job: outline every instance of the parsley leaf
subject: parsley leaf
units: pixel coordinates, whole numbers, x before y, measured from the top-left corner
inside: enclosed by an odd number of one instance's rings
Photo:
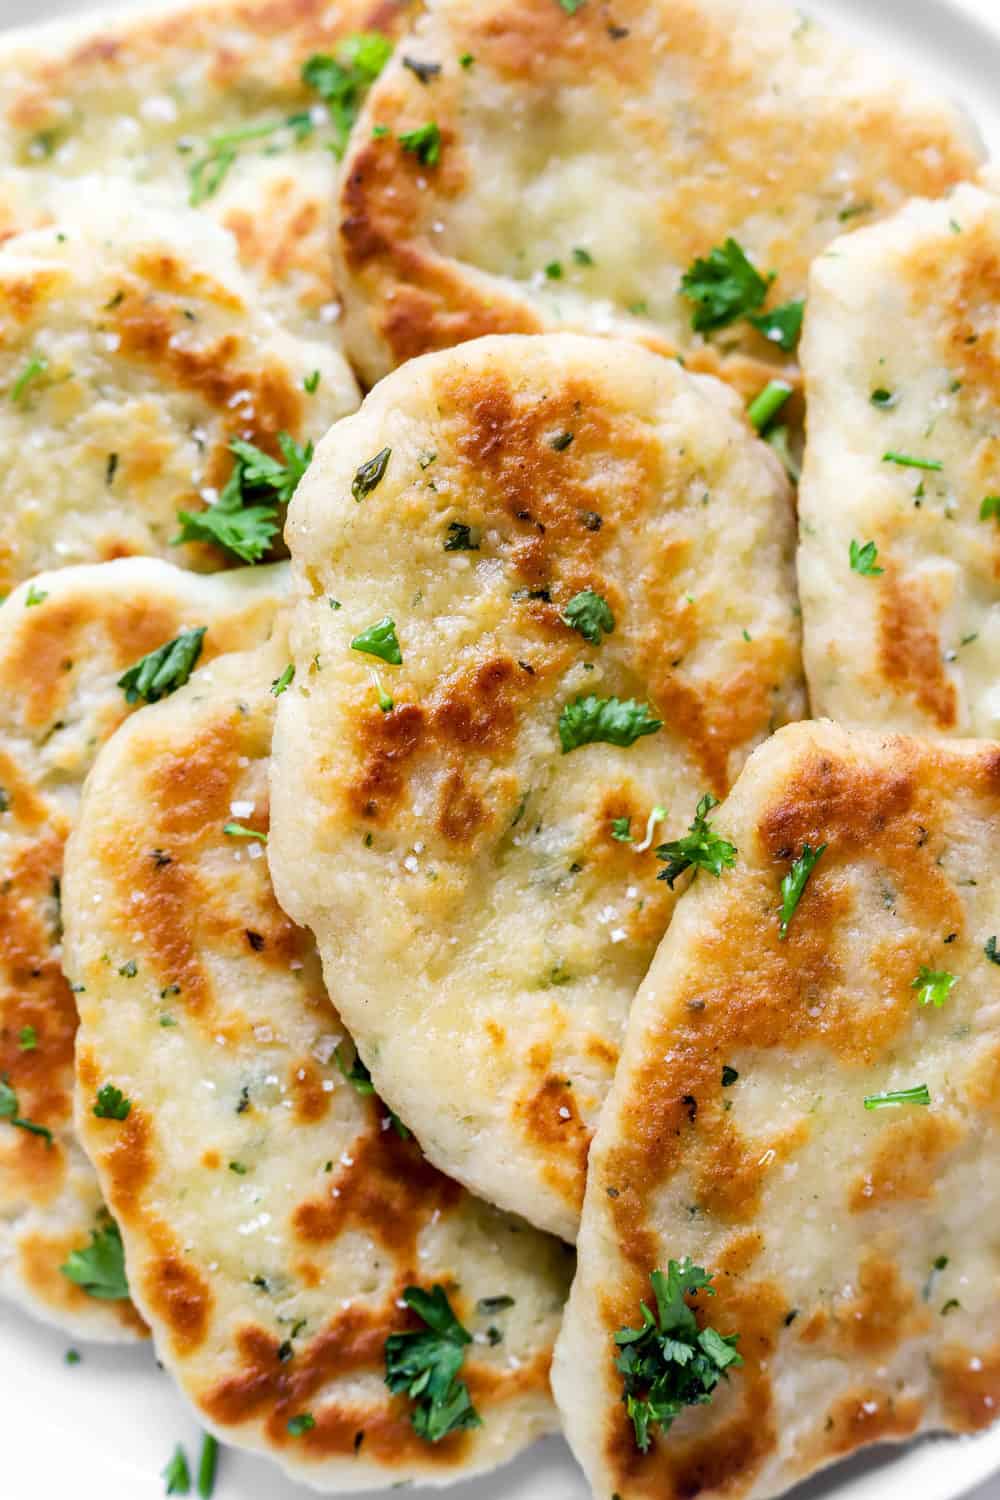
[[[18,1099],[15,1089],[10,1085],[8,1075],[0,1075],[0,1120],[7,1120],[13,1126],[33,1135],[43,1138],[48,1146],[52,1145],[52,1133],[48,1128],[37,1124],[20,1115]]]
[[[801,332],[805,303],[803,299],[797,299],[762,313],[750,316],[749,321],[765,338],[776,344],[784,351],[791,352],[796,348]]]
[[[630,830],[631,816],[622,816],[611,820],[611,837],[622,842],[633,842],[633,837]]]
[[[295,667],[293,663],[289,663],[283,670],[279,677],[272,682],[270,691],[273,696],[277,697],[284,693],[291,684],[295,676]]]
[[[315,1428],[316,1424],[314,1416],[308,1412],[304,1412],[291,1418],[287,1423],[287,1430],[291,1436],[298,1437]]]
[[[657,878],[666,881],[672,890],[677,878],[690,867],[703,868],[719,878],[724,869],[734,866],[737,853],[735,846],[717,834],[707,820],[707,814],[719,803],[712,793],[707,793],[698,801],[694,819],[689,826],[689,832],[683,838],[663,844],[655,850],[657,858],[667,862],[667,867]]]
[[[277,442],[284,459],[283,463],[250,443],[237,439],[230,442],[230,449],[242,463],[241,483],[244,489],[260,489],[272,491],[274,500],[280,505],[287,505],[308,468],[314,454],[314,444],[310,441],[301,447],[286,431],[278,434]]]
[[[29,583],[27,594],[25,598],[25,607],[32,607],[40,605],[46,599],[49,597],[48,592],[36,588],[34,582]]]
[[[255,839],[264,843],[268,843],[268,832],[255,830],[235,821],[229,821],[223,827],[223,833],[230,837],[250,839]]]
[[[93,1108],[93,1113],[96,1117],[121,1121],[127,1119],[131,1109],[131,1101],[114,1085],[109,1083],[102,1086],[97,1094]]]
[[[958,981],[958,977],[946,971],[934,971],[925,965],[921,965],[916,976],[911,983],[911,988],[919,990],[918,1003],[923,1006],[933,1004],[935,1008],[941,1008],[945,1003],[951,990]]]
[[[124,691],[127,703],[132,704],[142,698],[148,703],[153,703],[172,693],[187,682],[201,654],[206,627],[198,627],[184,632],[147,654],[127,670],[117,681],[117,686]]]
[[[386,447],[360,466],[356,472],[351,486],[353,499],[359,502],[374,490],[384,477],[391,454],[391,449]]]
[[[328,109],[335,137],[331,148],[339,160],[345,150],[350,132],[359,112],[365,94],[384,67],[392,52],[392,43],[379,32],[365,32],[349,36],[337,48],[336,55],[314,54],[303,66],[301,76],[304,83],[319,94]]]
[[[790,922],[797,908],[809,878],[817,862],[828,847],[825,843],[814,849],[807,842],[802,845],[802,852],[799,858],[794,861],[790,869],[782,879],[780,888],[782,901],[779,928],[779,940],[786,940]]]
[[[463,523],[453,521],[448,524],[447,534],[444,544],[444,551],[448,552],[459,551],[470,551],[479,550],[480,546],[479,541],[472,540],[472,527]]]
[[[558,0],[559,5],[567,15],[574,16],[583,5],[586,0]]]
[[[558,730],[563,754],[576,748],[598,742],[628,747],[641,737],[657,732],[662,726],[662,722],[652,716],[649,706],[634,700],[621,700],[615,697],[601,699],[593,695],[579,697],[562,709],[558,723]]]
[[[27,394],[29,386],[46,372],[48,368],[48,361],[44,356],[33,354],[29,359],[24,368],[11,387],[9,395],[11,401],[16,404],[21,403]]]
[[[333,1058],[340,1072],[360,1096],[375,1096],[375,1090],[369,1071],[357,1051],[349,1068],[344,1062],[338,1046],[334,1051]],[[403,1140],[410,1139],[412,1133],[391,1109],[388,1114],[392,1127]]]
[[[440,159],[441,137],[439,126],[432,120],[410,131],[399,134],[397,138],[404,150],[413,153],[424,166],[435,166]]]
[[[454,1315],[443,1287],[436,1283],[430,1293],[416,1286],[406,1287],[403,1299],[426,1326],[424,1330],[390,1335],[385,1344],[386,1384],[391,1392],[404,1392],[416,1403],[411,1415],[411,1422],[419,1437],[434,1444],[453,1431],[478,1427],[483,1423],[472,1404],[467,1386],[457,1378],[471,1336]]]
[[[623,1379],[623,1401],[634,1428],[636,1444],[642,1453],[649,1450],[651,1425],[667,1433],[676,1417],[687,1407],[708,1403],[718,1383],[731,1367],[741,1367],[743,1360],[736,1350],[738,1335],[721,1335],[710,1327],[701,1328],[685,1297],[700,1290],[714,1296],[710,1276],[687,1258],[681,1261],[669,1260],[667,1273],[657,1270],[649,1275],[656,1301],[656,1315],[641,1301],[642,1327],[624,1327],[613,1336],[621,1352],[614,1362]]]
[[[350,644],[353,650],[379,658],[389,664],[398,665],[402,664],[402,656],[396,633],[395,622],[387,616],[355,637]]]
[[[566,624],[577,631],[591,644],[601,645],[604,633],[611,634],[615,627],[615,620],[607,601],[600,595],[587,588],[569,600],[561,617]]]
[[[166,1485],[165,1494],[170,1495],[188,1495],[190,1491],[190,1473],[186,1456],[183,1447],[178,1443],[166,1467],[162,1472]]]
[[[263,556],[280,527],[277,507],[288,503],[314,455],[311,441],[301,448],[287,432],[280,432],[277,441],[284,459],[283,463],[248,442],[235,440],[229,444],[236,459],[231,475],[216,503],[199,512],[178,511],[181,531],[172,542],[207,541],[219,545],[248,563],[256,563]]]
[[[885,571],[882,567],[876,566],[877,550],[875,542],[870,540],[862,545],[852,538],[849,547],[849,558],[851,570],[862,576],[869,577],[879,576]]]
[[[36,1050],[38,1045],[37,1032],[35,1027],[31,1025],[27,1025],[19,1029],[18,1039],[18,1043],[20,1051],[31,1051]]]
[[[931,1102],[929,1090],[926,1083],[906,1089],[867,1096],[864,1099],[864,1109],[873,1110],[885,1107],[902,1105],[910,1103],[923,1106],[929,1106]]]
[[[723,245],[713,248],[707,257],[696,259],[681,280],[681,294],[695,305],[691,324],[696,332],[704,332],[723,327],[758,308],[764,301],[772,278],[764,278],[749,260],[736,240],[729,236]]]
[[[182,528],[171,544],[193,541],[213,542],[248,563],[257,563],[267,550],[279,529],[274,509],[270,506],[224,507],[221,501],[199,512],[178,511],[178,518]]]
[[[1000,495],[988,495],[981,502],[979,513],[979,518],[983,520],[1000,517]]]
[[[125,1275],[123,1247],[119,1228],[112,1219],[106,1226],[91,1230],[91,1244],[85,1249],[72,1251],[60,1270],[69,1280],[82,1287],[87,1294],[99,1300],[126,1300],[130,1295]]]

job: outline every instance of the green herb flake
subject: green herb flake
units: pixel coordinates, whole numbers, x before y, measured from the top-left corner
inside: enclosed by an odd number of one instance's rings
[[[34,607],[39,605],[45,601],[49,596],[48,591],[37,589],[33,582],[29,585],[25,599],[25,607]]]
[[[387,446],[359,467],[352,482],[351,491],[355,501],[360,502],[370,494],[379,484],[385,475],[391,455],[391,450]]]
[[[885,388],[877,388],[872,391],[869,399],[872,405],[882,409],[888,409],[894,407],[898,402],[899,398],[897,394]]]
[[[633,837],[630,831],[631,819],[629,815],[611,819],[611,837],[621,842],[633,842]]]
[[[219,144],[188,167],[189,191],[189,206],[198,207],[216,194],[222,185],[229,171],[236,161],[238,153],[235,144]]]
[[[749,321],[766,339],[776,344],[785,352],[792,352],[797,346],[800,338],[805,306],[804,299],[797,299],[760,314],[751,315]]]
[[[464,69],[470,68],[475,63],[475,58],[473,54],[466,52],[459,57],[460,66]]]
[[[37,1049],[38,1044],[38,1040],[36,1028],[31,1025],[26,1025],[19,1030],[18,1037],[18,1044],[19,1048],[22,1052],[33,1051]]]
[[[929,1106],[931,1102],[929,1090],[925,1083],[911,1088],[866,1096],[864,1100],[864,1109],[869,1110],[913,1104],[923,1106]]]
[[[636,1445],[642,1453],[650,1448],[650,1428],[656,1425],[665,1433],[685,1408],[708,1403],[720,1380],[744,1362],[736,1349],[738,1334],[721,1335],[709,1326],[700,1327],[686,1297],[696,1293],[714,1294],[710,1276],[687,1258],[679,1262],[670,1259],[666,1274],[656,1269],[649,1277],[655,1295],[656,1315],[641,1301],[642,1326],[620,1328],[613,1338],[620,1351],[614,1365],[623,1378],[623,1400],[634,1430]]]
[[[120,1121],[127,1119],[131,1109],[131,1102],[116,1085],[109,1083],[102,1086],[97,1093],[92,1112],[98,1118]]]
[[[562,621],[576,631],[588,642],[594,645],[601,645],[604,634],[611,634],[615,627],[615,620],[607,601],[600,595],[587,588],[569,600],[561,616]]]
[[[991,935],[987,940],[983,950],[985,955],[989,961],[1000,966],[1000,951],[998,951],[996,935]]]
[[[303,1412],[289,1419],[287,1423],[287,1432],[294,1437],[299,1437],[314,1429],[316,1425],[315,1417],[310,1412]]]
[[[622,700],[615,697],[602,699],[592,695],[584,695],[563,707],[558,723],[558,731],[563,754],[592,743],[607,743],[622,747],[630,747],[638,738],[660,731],[663,722],[653,716],[648,705],[634,700]]]
[[[28,393],[30,386],[44,375],[49,367],[49,361],[43,356],[34,353],[29,359],[12,386],[9,394],[10,400],[16,404],[22,403]]]
[[[771,380],[750,403],[747,409],[747,417],[751,424],[760,435],[769,429],[778,413],[794,392],[792,386],[783,380]]]
[[[781,903],[779,929],[779,940],[786,940],[791,920],[796,911],[810,876],[816,864],[828,847],[825,843],[813,849],[806,841],[803,845],[801,855],[794,862],[781,881]]]
[[[1000,495],[988,495],[982,500],[979,511],[979,519],[984,520],[1000,517]]]
[[[335,54],[313,54],[303,66],[301,76],[304,84],[319,94],[327,108],[333,132],[332,151],[338,158],[342,156],[365,95],[391,55],[393,44],[379,32],[354,33],[339,44]]]
[[[479,1427],[483,1421],[473,1406],[467,1386],[458,1377],[471,1336],[456,1318],[443,1287],[436,1283],[430,1292],[414,1285],[404,1290],[403,1300],[425,1326],[421,1330],[390,1335],[385,1344],[386,1385],[392,1393],[406,1393],[414,1403],[411,1420],[414,1430],[425,1441],[436,1443],[451,1432]]]
[[[288,503],[313,457],[313,445],[310,441],[303,448],[286,432],[280,432],[277,439],[284,463],[247,442],[234,439],[229,446],[236,459],[229,479],[217,501],[200,512],[178,511],[180,531],[171,544],[196,541],[214,543],[250,564],[260,562],[280,528],[279,508]]]
[[[739,1074],[737,1070],[728,1065],[724,1065],[722,1069],[721,1080],[722,1087],[725,1088],[732,1086],[739,1078]]]
[[[904,467],[908,467],[926,471],[937,472],[941,471],[943,466],[941,461],[926,459],[890,450],[883,454],[882,461]]]
[[[264,831],[254,830],[238,822],[230,821],[223,826],[223,833],[229,837],[260,840],[263,844],[268,842],[268,833]]]
[[[200,657],[207,627],[198,627],[183,632],[146,655],[128,669],[117,681],[117,686],[124,691],[127,704],[134,704],[140,699],[151,704],[171,694],[187,682]]]
[[[477,1312],[488,1315],[507,1310],[516,1305],[513,1297],[506,1294],[481,1298],[476,1303]]]
[[[64,1362],[70,1366],[76,1366],[82,1362],[82,1357],[79,1351],[74,1348],[68,1348],[64,1357]]]
[[[399,134],[397,138],[404,151],[414,154],[422,165],[433,167],[439,162],[441,147],[441,135],[439,127],[436,122],[431,121],[413,129]]]
[[[294,680],[295,674],[295,667],[293,663],[288,663],[279,676],[272,682],[270,691],[273,696],[277,697],[284,693]]]
[[[125,1275],[124,1254],[120,1232],[113,1220],[91,1231],[89,1247],[72,1251],[60,1269],[61,1273],[95,1299],[113,1301],[129,1299],[129,1290]]]
[[[391,617],[387,616],[356,636],[350,643],[352,649],[361,653],[373,656],[389,664],[401,665],[402,657],[395,624]]]
[[[569,16],[574,16],[582,7],[586,2],[586,0],[558,0],[560,8]]]
[[[734,866],[737,854],[737,848],[717,833],[708,821],[708,813],[718,805],[718,798],[707,792],[698,802],[694,818],[684,838],[663,844],[656,849],[657,858],[667,863],[667,867],[657,878],[666,881],[672,890],[677,878],[689,868],[704,869],[719,879],[725,869]]]
[[[871,540],[861,544],[852,538],[849,547],[849,561],[851,570],[863,577],[874,577],[882,575],[885,570],[881,567],[876,565],[877,549],[875,542]]]
[[[52,1133],[48,1128],[35,1123],[20,1114],[18,1097],[15,1089],[10,1085],[8,1075],[4,1074],[0,1076],[0,1120],[6,1120],[10,1125],[27,1133],[44,1139],[48,1147],[52,1147]]]
[[[187,1458],[182,1446],[179,1443],[163,1471],[163,1477],[165,1481],[165,1494],[170,1495],[189,1495],[191,1482]]]
[[[943,1007],[953,987],[958,981],[958,977],[946,971],[934,971],[925,965],[921,965],[917,974],[911,983],[911,988],[918,990],[918,1001],[921,1006],[933,1005],[936,1009]]]
[[[478,551],[480,545],[478,540],[473,540],[472,528],[466,524],[454,521],[448,524],[447,533],[444,543],[444,551],[448,552],[465,551]]]
[[[593,266],[595,262],[593,257],[589,251],[584,247],[573,247],[572,253],[574,262],[578,265],[586,267]]]
[[[321,382],[321,370],[315,369],[303,378],[303,387],[307,394],[315,394]]]
[[[218,1442],[211,1434],[205,1434],[203,1438],[198,1467],[197,1480],[197,1493],[201,1500],[211,1500],[214,1490],[218,1461]]]
[[[550,447],[557,452],[563,452],[570,446],[574,438],[573,432],[564,431],[551,440]]]
[[[737,241],[730,236],[723,244],[712,249],[707,257],[696,259],[682,277],[681,294],[695,305],[691,323],[695,331],[706,332],[723,327],[759,308],[767,294],[771,278],[766,278],[754,267]]]
[[[552,261],[547,264],[544,269],[546,278],[550,280],[560,280],[563,276],[563,269],[562,264],[558,261]]]

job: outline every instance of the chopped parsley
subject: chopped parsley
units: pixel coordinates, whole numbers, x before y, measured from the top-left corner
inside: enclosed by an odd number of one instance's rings
[[[911,988],[918,990],[918,1001],[920,1005],[925,1006],[933,1004],[935,1008],[943,1007],[953,987],[958,981],[958,977],[946,971],[934,971],[925,965],[921,965],[917,974],[911,984]]]
[[[18,1036],[18,1046],[21,1051],[32,1051],[37,1049],[38,1041],[36,1028],[31,1025],[26,1025],[20,1029]]]
[[[218,1460],[218,1442],[211,1434],[204,1434],[199,1460],[197,1479],[197,1492],[201,1500],[210,1500],[214,1490]]]
[[[76,1348],[71,1348],[66,1351],[64,1359],[67,1365],[74,1366],[81,1363],[82,1357]]]
[[[440,159],[441,141],[440,129],[436,122],[431,121],[409,131],[399,134],[397,138],[404,150],[415,155],[421,164],[434,167]]]
[[[730,236],[723,244],[712,249],[707,257],[696,259],[682,277],[680,293],[695,305],[691,324],[696,332],[705,332],[723,327],[759,308],[765,299],[770,283],[752,264],[737,241]]]
[[[574,16],[587,0],[558,0],[559,5],[567,15]]]
[[[52,1134],[48,1128],[37,1124],[20,1115],[17,1092],[9,1083],[8,1075],[0,1075],[0,1120],[6,1120],[13,1126],[33,1135],[43,1138],[48,1146],[52,1146]]]
[[[872,391],[869,399],[872,405],[883,409],[887,409],[892,407],[898,403],[899,396],[885,388],[877,388]]]
[[[378,486],[385,474],[391,455],[391,449],[386,447],[359,467],[353,479],[351,489],[354,500],[359,502],[365,498]]]
[[[759,434],[766,432],[773,422],[778,413],[793,393],[793,387],[784,380],[773,380],[768,383],[750,403],[747,409],[748,420]]]
[[[981,502],[979,513],[979,518],[983,520],[1000,517],[1000,495],[988,495]]]
[[[633,842],[633,837],[630,830],[631,816],[622,816],[611,820],[611,837],[622,842]]]
[[[998,951],[996,935],[991,935],[987,940],[983,950],[985,955],[989,961],[1000,966],[1000,951]]]
[[[338,1046],[334,1051],[333,1058],[340,1072],[360,1096],[377,1096],[369,1071],[357,1051],[349,1068],[343,1060]],[[410,1131],[391,1109],[388,1114],[392,1127],[402,1140],[409,1139],[411,1135]]]
[[[882,461],[904,467],[909,467],[934,472],[940,472],[943,466],[941,461],[921,458],[890,450],[883,454]]]
[[[784,352],[790,352],[795,349],[799,341],[803,319],[805,303],[803,299],[797,299],[760,314],[751,315],[748,320],[767,340],[778,345]]]
[[[331,149],[338,159],[343,155],[351,129],[357,117],[366,92],[382,70],[391,55],[392,43],[379,32],[361,32],[347,37],[338,47],[335,54],[314,54],[303,66],[301,76],[304,83],[319,94],[327,108],[334,133]]]
[[[207,627],[198,627],[183,632],[146,655],[127,670],[117,681],[117,686],[124,691],[127,703],[133,704],[141,698],[147,703],[153,703],[171,694],[187,682],[200,656]]]
[[[561,262],[557,261],[551,261],[545,267],[545,275],[547,279],[554,280],[560,280],[563,276],[563,268]]]
[[[572,253],[575,263],[581,266],[592,266],[594,263],[593,255],[584,247],[574,247]]]
[[[460,65],[464,70],[469,68],[475,63],[475,58],[473,54],[466,52],[460,56],[459,61]]]
[[[250,839],[256,839],[264,843],[268,843],[268,832],[255,830],[235,821],[230,821],[223,826],[223,833],[230,837]]]
[[[108,1083],[102,1086],[98,1092],[93,1107],[93,1114],[98,1118],[124,1121],[128,1116],[131,1110],[131,1102],[116,1085]]]
[[[851,570],[861,576],[874,577],[882,575],[885,570],[881,567],[876,565],[877,549],[875,542],[870,540],[862,545],[852,538],[849,545],[849,559]]]
[[[561,616],[563,622],[578,632],[585,640],[594,645],[600,645],[604,634],[611,634],[615,627],[615,620],[607,601],[593,590],[587,589],[576,594],[567,604]]]
[[[574,438],[574,433],[567,431],[563,431],[551,440],[550,447],[557,452],[563,452],[570,446]]]
[[[354,638],[350,643],[351,649],[380,659],[389,664],[399,665],[403,662],[395,624],[391,617],[386,616]]]
[[[426,1326],[422,1330],[390,1335],[385,1344],[386,1384],[392,1393],[405,1392],[415,1404],[411,1414],[411,1422],[419,1437],[434,1444],[451,1432],[482,1426],[482,1420],[473,1405],[466,1384],[457,1378],[463,1362],[466,1347],[472,1342],[471,1336],[456,1318],[443,1287],[436,1283],[430,1292],[416,1286],[408,1286],[402,1299]]]
[[[663,722],[651,715],[649,706],[634,700],[623,700],[613,697],[602,699],[592,695],[578,697],[562,709],[558,723],[560,743],[564,754],[582,746],[599,742],[625,747],[631,746],[638,738],[660,731]]]
[[[790,922],[797,908],[809,878],[816,864],[828,847],[825,843],[813,849],[806,841],[803,845],[801,855],[793,863],[781,882],[781,910],[779,926],[779,940],[786,940]]]
[[[738,1080],[739,1074],[737,1070],[728,1065],[724,1065],[722,1069],[721,1082],[723,1088],[731,1087]]]
[[[685,1408],[708,1403],[722,1376],[728,1378],[728,1370],[744,1363],[736,1348],[738,1334],[722,1335],[710,1327],[700,1328],[686,1297],[697,1292],[715,1293],[707,1272],[686,1258],[679,1262],[670,1259],[666,1274],[656,1269],[650,1276],[656,1303],[656,1315],[641,1301],[642,1326],[620,1328],[614,1337],[620,1352],[614,1364],[623,1378],[623,1401],[633,1425],[637,1447],[644,1453],[650,1448],[650,1427],[657,1426],[665,1433]]]
[[[303,387],[307,394],[315,394],[320,384],[321,378],[321,370],[315,369],[303,378]]]
[[[112,1220],[104,1226],[91,1230],[89,1247],[72,1251],[67,1260],[60,1268],[61,1273],[97,1300],[126,1300],[130,1296],[125,1274],[124,1255],[121,1237],[117,1224]]]
[[[36,588],[34,584],[30,582],[25,599],[25,607],[32,607],[40,605],[46,599],[49,597],[48,592]]]
[[[864,1108],[868,1110],[911,1104],[929,1106],[931,1102],[929,1090],[925,1083],[911,1088],[866,1096],[864,1100]]]
[[[236,439],[229,445],[236,459],[231,475],[217,501],[200,512],[178,511],[181,528],[173,543],[200,541],[217,544],[249,564],[259,562],[280,528],[278,507],[287,505],[313,457],[313,443],[300,447],[287,432],[280,432],[277,440],[284,459],[283,463],[248,442]]]
[[[656,878],[666,880],[671,890],[677,878],[689,868],[704,869],[719,879],[724,869],[734,866],[737,853],[736,847],[714,831],[706,816],[718,803],[718,798],[707,792],[699,801],[688,833],[683,838],[660,845],[656,850],[657,859],[667,862],[667,868]]]
[[[461,551],[472,551],[479,550],[479,541],[474,541],[471,526],[454,521],[448,524],[447,535],[444,542],[444,551],[448,552]]]
[[[190,1491],[190,1473],[186,1456],[183,1448],[179,1443],[163,1471],[166,1486],[165,1493],[169,1495],[188,1495]]]
[[[279,676],[272,682],[270,691],[273,696],[277,697],[284,693],[294,680],[295,674],[295,667],[293,663],[288,663]]]
[[[491,1314],[509,1309],[515,1306],[515,1299],[507,1294],[481,1298],[476,1303],[478,1313]]]
[[[26,396],[31,385],[46,373],[48,366],[48,360],[43,356],[33,353],[10,389],[10,400],[16,404],[22,402]]]
[[[316,1424],[314,1416],[309,1412],[303,1412],[289,1419],[287,1426],[287,1430],[291,1436],[298,1437],[315,1428]]]

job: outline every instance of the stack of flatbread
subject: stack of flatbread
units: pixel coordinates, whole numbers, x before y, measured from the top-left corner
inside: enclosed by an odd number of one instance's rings
[[[425,0],[223,0],[9,36],[0,50],[0,1238],[0,1293],[82,1341],[148,1338],[211,1434],[329,1492],[451,1481],[499,1465],[544,1433],[563,1430],[599,1500],[763,1500],[866,1442],[987,1427],[1000,1405],[1000,912],[1000,436],[1000,211],[971,126],[929,88],[771,0]]]

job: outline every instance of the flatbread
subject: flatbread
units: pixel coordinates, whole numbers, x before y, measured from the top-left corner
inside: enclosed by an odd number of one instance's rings
[[[80,19],[2,37],[0,48],[0,232],[56,214],[66,186],[83,174],[121,173],[133,184],[157,184],[177,209],[200,197],[199,209],[236,235],[242,264],[255,279],[260,297],[284,327],[332,339],[337,306],[329,243],[336,162],[329,149],[331,131],[316,93],[302,83],[301,68],[312,54],[331,54],[350,35],[376,29],[391,37],[407,9],[403,0],[205,0],[200,5],[156,5],[140,15]],[[315,111],[315,129],[303,137],[287,130],[237,139],[233,162],[220,166],[217,141],[311,110]],[[192,194],[191,171],[208,158],[215,158],[199,177],[200,191]]]
[[[912,202],[890,221],[839,241],[812,268],[803,356],[809,403],[808,441],[800,499],[801,531],[799,570],[809,679],[814,709],[848,723],[937,734],[1000,736],[1000,622],[996,609],[1000,571],[1000,520],[987,499],[1000,493],[1000,454],[995,415],[1000,386],[1000,198],[968,185],[940,203]],[[851,543],[877,548],[866,573],[851,568]]]
[[[375,1097],[360,1095],[340,1071],[353,1063],[353,1050],[328,999],[313,944],[275,905],[261,840],[224,833],[232,818],[262,833],[268,825],[267,772],[275,698],[288,652],[281,643],[212,663],[173,698],[134,717],[98,758],[68,855],[65,897],[67,966],[81,986],[77,1121],[122,1232],[133,1297],[153,1329],[159,1355],[205,1422],[224,1442],[266,1453],[297,1477],[328,1491],[386,1487],[415,1477],[441,1484],[500,1463],[555,1424],[547,1375],[571,1265],[566,1248],[473,1199],[430,1167]],[[406,1287],[438,1283],[472,1338],[460,1371],[484,1425],[428,1442],[411,1427],[409,1399],[390,1395],[383,1380],[386,1337],[420,1326],[401,1302]],[[126,1120],[95,1118],[94,1095],[110,1081],[131,1100]]]
[[[755,753],[714,822],[740,853],[718,883],[700,874],[682,900],[633,1007],[621,1065],[593,1147],[579,1247],[579,1268],[553,1378],[568,1437],[599,1500],[617,1492],[631,1500],[762,1500],[866,1442],[903,1439],[929,1427],[964,1432],[986,1427],[1000,1411],[1000,1248],[995,1231],[1000,1203],[995,1167],[1000,1121],[1000,974],[995,953],[1000,753],[996,744],[886,738],[821,722],[786,727]],[[653,1304],[649,1273],[688,1256],[714,1278],[715,1295],[697,1297],[699,1319],[724,1336],[738,1333],[742,1367],[730,1368],[707,1405],[684,1411],[644,1457],[637,1449],[615,1366],[617,1329],[642,1326],[640,1300]],[[780,883],[805,846],[829,846],[815,866],[782,943],[779,938]],[[865,1097],[927,1085],[930,1103],[865,1108]],[[923,965],[938,973],[942,994],[925,1005],[914,982]]]
[[[145,1332],[130,1302],[96,1300],[59,1272],[72,1250],[88,1247],[92,1230],[103,1225],[97,1179],[78,1145],[71,1117],[76,1003],[61,970],[60,894],[64,841],[75,819],[82,783],[100,747],[131,710],[117,679],[140,658],[186,630],[207,627],[201,646],[202,659],[265,639],[285,585],[286,567],[259,567],[204,578],[152,559],[131,559],[46,573],[19,588],[0,607],[0,979],[0,1076],[14,1089],[21,1117],[52,1132],[52,1145],[0,1118],[0,1293],[79,1338],[114,1340]]]
[[[288,512],[296,597],[292,643],[297,680],[280,701],[275,758],[272,864],[281,905],[317,935],[329,987],[384,1098],[411,1124],[430,1160],[485,1197],[568,1239],[575,1235],[591,1129],[612,1074],[627,1009],[674,904],[652,847],[685,831],[702,793],[723,795],[753,744],[803,710],[791,558],[793,520],[787,487],[775,456],[752,436],[729,389],[633,345],[556,335],[487,339],[417,361],[384,381],[323,443]],[[592,743],[561,753],[561,711],[572,717],[613,698],[662,727],[627,744]],[[561,619],[573,599],[591,592],[606,602],[615,628],[595,645]],[[388,615],[397,626],[401,667],[351,649],[353,640]],[[363,465],[391,449],[383,476],[370,488]],[[616,820],[629,820],[630,843],[615,838]]]
[[[230,237],[192,209],[173,209],[158,196],[145,197],[123,179],[100,179],[67,190],[56,226],[11,238],[0,250],[0,505],[6,520],[0,547],[0,592],[46,567],[152,553],[198,569],[218,568],[228,559],[219,549],[201,544],[176,545],[178,509],[200,510],[222,490],[235,462],[228,443],[241,437],[275,454],[282,430],[304,444],[357,405],[357,388],[341,356],[324,340],[292,337],[255,306],[254,285],[239,271]]]
[[[542,331],[558,327],[639,335],[756,390],[774,365],[792,366],[793,358],[740,320],[705,338],[692,332],[692,304],[679,294],[681,278],[693,263],[733,236],[763,276],[775,272],[769,308],[803,297],[808,264],[843,229],[890,213],[913,194],[935,197],[976,170],[980,152],[959,112],[924,84],[784,5],[724,0],[634,0],[561,6],[554,0],[432,0],[370,94],[340,177],[338,271],[347,298],[347,350],[370,383],[411,356],[487,333]],[[426,161],[399,138],[431,124],[440,130],[439,160]]]

